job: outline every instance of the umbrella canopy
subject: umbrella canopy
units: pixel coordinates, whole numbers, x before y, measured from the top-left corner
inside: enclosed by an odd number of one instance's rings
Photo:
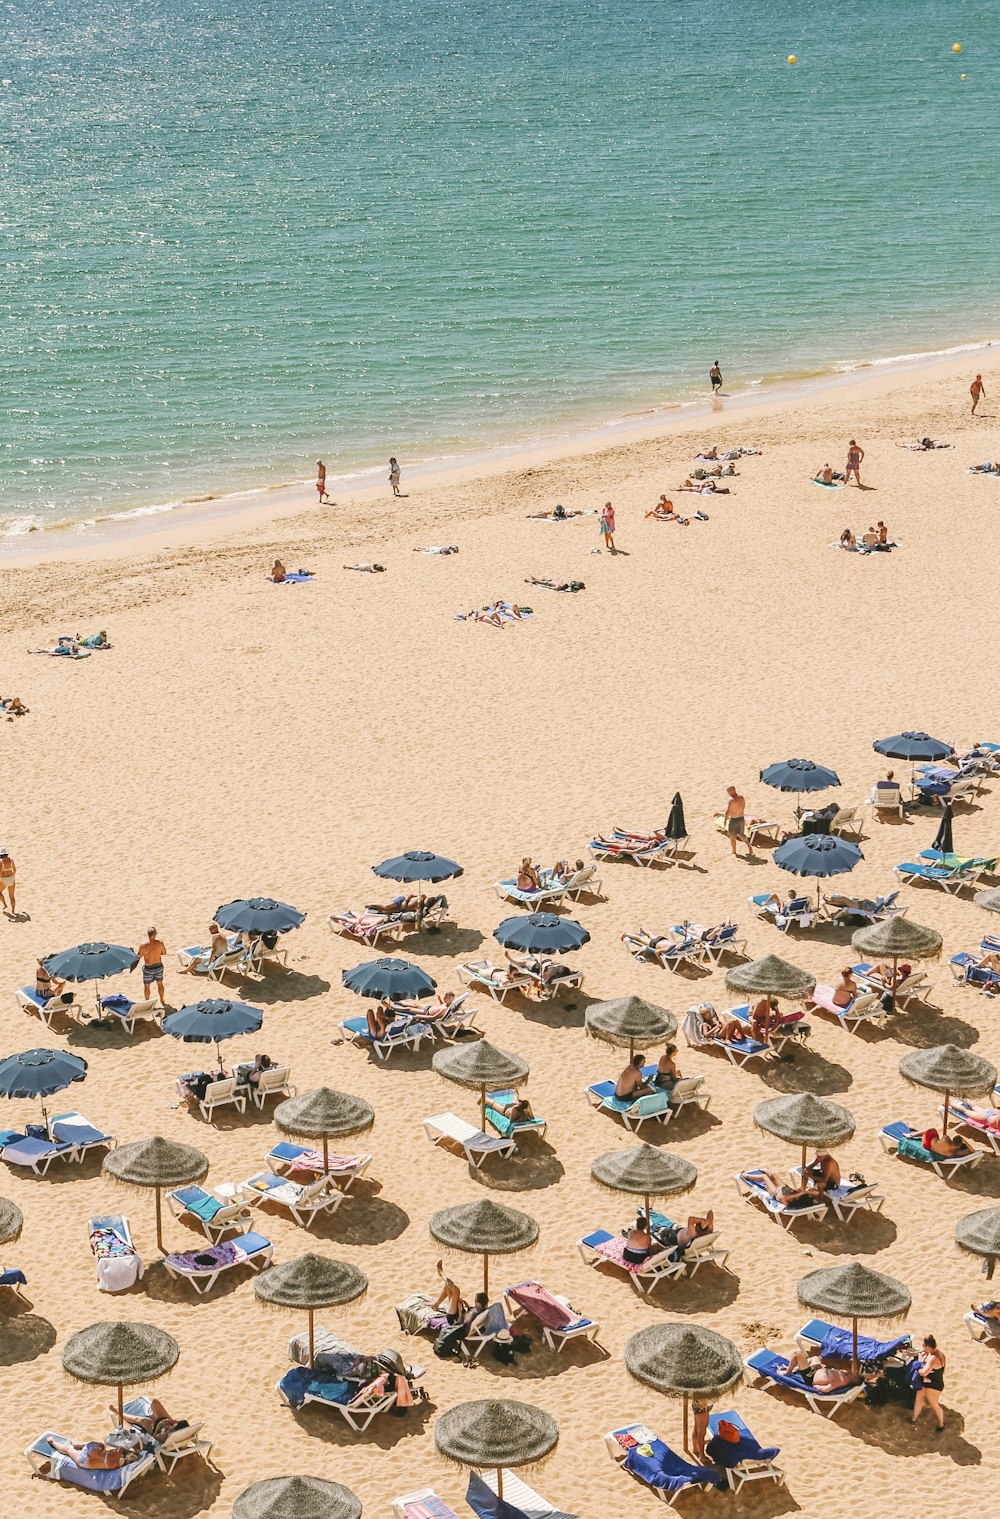
[[[688,838],[684,815],[683,804],[680,793],[676,792],[673,798],[670,811],[664,833],[664,837],[671,840],[678,841]]]
[[[992,1279],[997,1259],[1000,1254],[1000,1206],[968,1213],[955,1224],[954,1235],[956,1243],[961,1250],[984,1258],[986,1279]]]
[[[824,790],[841,784],[838,776],[833,770],[806,759],[793,759],[773,764],[761,771],[759,777],[762,783],[785,792],[810,793]]]
[[[382,878],[404,883],[428,882],[435,883],[460,876],[464,873],[462,867],[452,860],[431,852],[412,850],[386,860],[372,867],[373,873]]]
[[[949,802],[943,806],[941,821],[931,847],[935,850],[947,855],[953,853],[953,805]]]
[[[488,1293],[488,1261],[490,1256],[512,1254],[532,1248],[538,1237],[540,1227],[532,1217],[487,1198],[475,1202],[454,1206],[434,1213],[429,1222],[430,1233],[437,1242],[447,1247],[464,1253],[482,1255],[484,1266],[484,1291]]]
[[[794,875],[822,879],[851,872],[865,857],[857,845],[834,834],[809,833],[790,837],[773,853],[773,861],[780,868]],[[820,889],[817,885],[818,901]]]
[[[218,1049],[220,1041],[259,1030],[263,1021],[263,1011],[243,1003],[220,998],[209,998],[184,1007],[167,1015],[162,1022],[164,1032],[185,1042],[215,1043],[221,1068],[221,1053]]]
[[[62,1365],[70,1375],[84,1382],[117,1387],[119,1422],[123,1422],[123,1387],[138,1385],[162,1376],[172,1369],[179,1357],[179,1345],[170,1335],[152,1325],[140,1322],[111,1321],[97,1323],[75,1334],[66,1342],[62,1354]]]
[[[952,753],[952,745],[931,737],[922,731],[908,731],[873,742],[873,747],[875,751],[887,757],[916,763],[925,761],[932,762],[945,758]]]
[[[267,897],[255,897],[248,899],[240,899],[219,907],[213,916],[218,925],[228,932],[259,934],[272,933],[281,934],[296,928],[304,921],[306,915],[289,905]]]
[[[1000,912],[1000,888],[977,891],[974,895],[975,902],[982,907],[991,912]]]
[[[785,1141],[802,1146],[802,1167],[806,1167],[806,1148],[824,1150],[848,1142],[855,1132],[855,1120],[849,1110],[830,1100],[808,1092],[780,1096],[757,1104],[754,1110],[754,1122],[760,1129]]]
[[[920,925],[901,915],[897,914],[879,922],[864,927],[853,933],[851,942],[854,948],[867,956],[879,959],[926,959],[935,957],[940,951],[943,943],[942,936],[934,929]]]
[[[254,1483],[238,1495],[233,1504],[232,1519],[361,1519],[362,1503],[349,1489],[338,1483],[315,1477],[296,1476],[267,1479]]]
[[[429,996],[435,989],[437,983],[425,971],[403,959],[383,957],[342,972],[342,983],[357,995],[377,1001],[393,1001]]]
[[[0,1059],[0,1095],[12,1098],[42,1098],[42,1116],[46,1122],[44,1099],[85,1078],[88,1063],[80,1057],[63,1050],[32,1049]]]
[[[512,917],[503,921],[494,932],[494,937],[502,946],[526,953],[549,954],[564,953],[577,950],[590,939],[590,934],[577,921],[549,913],[533,913],[526,916]]]
[[[138,955],[130,948],[99,942],[88,942],[49,956],[42,962],[46,970],[56,979],[75,982],[98,980],[133,970],[138,962]]]
[[[725,984],[729,990],[748,996],[769,996],[798,1000],[810,995],[816,986],[815,977],[774,955],[768,955],[759,959],[734,967],[726,973]]]
[[[322,1087],[285,1100],[274,1109],[274,1122],[279,1131],[294,1137],[323,1139],[324,1168],[328,1167],[328,1143],[330,1139],[344,1137],[365,1131],[373,1125],[375,1115],[373,1107],[365,1099],[333,1089]]]
[[[855,1262],[850,1262],[841,1266],[820,1269],[809,1273],[796,1284],[799,1302],[808,1309],[851,1321],[853,1330],[852,1367],[856,1374],[858,1364],[857,1343],[857,1324],[859,1319],[874,1319],[889,1320],[902,1318],[908,1312],[911,1302],[910,1292],[902,1282]]]
[[[542,1460],[555,1446],[558,1439],[558,1428],[555,1420],[541,1409],[521,1401],[490,1399],[459,1404],[440,1416],[435,1425],[435,1441],[438,1451],[446,1458],[466,1466],[490,1469],[517,1468]]]
[[[912,1084],[945,1093],[943,1128],[947,1134],[950,1095],[965,1096],[985,1095],[992,1092],[997,1082],[997,1068],[983,1058],[951,1043],[940,1046],[911,1051],[900,1060],[898,1068],[903,1077]]]
[[[624,1345],[625,1366],[636,1379],[669,1396],[683,1399],[684,1447],[688,1448],[688,1415],[690,1397],[709,1403],[740,1382],[743,1374],[743,1363],[735,1346],[717,1332],[696,1324],[671,1323],[651,1326],[632,1335]]]
[[[677,1029],[677,1021],[672,1013],[640,997],[630,996],[609,1001],[589,1004],[585,1012],[585,1026],[590,1034],[609,1044],[628,1049],[631,1055],[637,1047],[643,1049],[666,1041]]]
[[[485,1128],[486,1090],[505,1090],[515,1088],[529,1076],[528,1063],[512,1053],[497,1047],[483,1039],[470,1043],[453,1045],[434,1054],[431,1065],[438,1074],[463,1086],[479,1090],[481,1094],[481,1121]]]
[[[691,1190],[697,1181],[697,1167],[681,1157],[645,1143],[641,1143],[621,1149],[605,1152],[591,1163],[591,1177],[601,1186],[611,1191],[637,1195],[644,1199],[647,1230],[649,1226],[650,1199],[680,1195]]]
[[[119,1146],[107,1152],[103,1164],[103,1171],[116,1180],[128,1185],[155,1189],[157,1243],[162,1252],[165,1248],[162,1237],[161,1189],[189,1185],[199,1181],[206,1175],[209,1165],[207,1157],[194,1147],[157,1136]]]
[[[309,1365],[314,1362],[314,1310],[342,1306],[355,1300],[366,1292],[368,1283],[366,1275],[352,1265],[312,1253],[308,1253],[262,1271],[254,1283],[255,1296],[262,1301],[277,1307],[307,1311],[309,1331]]]
[[[19,1236],[23,1227],[23,1215],[19,1207],[7,1199],[0,1197],[0,1245],[4,1245],[14,1242]]]

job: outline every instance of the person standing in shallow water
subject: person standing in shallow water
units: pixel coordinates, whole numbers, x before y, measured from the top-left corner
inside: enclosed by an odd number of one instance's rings
[[[396,458],[392,456],[389,461],[390,470],[389,475],[389,480],[394,498],[401,496],[400,485],[401,472]]]
[[[723,378],[718,359],[713,364],[710,371],[710,380],[713,394],[720,392],[723,384]]]

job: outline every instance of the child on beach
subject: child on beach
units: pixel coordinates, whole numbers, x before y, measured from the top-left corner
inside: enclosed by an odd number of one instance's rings
[[[615,522],[615,513],[611,502],[607,502],[603,508],[599,521],[599,531],[603,535],[605,547],[613,554],[617,553],[614,542]]]

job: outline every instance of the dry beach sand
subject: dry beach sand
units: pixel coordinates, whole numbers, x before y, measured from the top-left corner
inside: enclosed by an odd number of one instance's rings
[[[905,1085],[896,1066],[908,1048],[950,1040],[1000,1057],[992,1003],[951,985],[946,963],[933,967],[934,1003],[857,1037],[814,1016],[811,1046],[792,1063],[738,1071],[713,1054],[680,1050],[683,1072],[705,1074],[711,1108],[647,1136],[697,1163],[696,1209],[714,1206],[732,1271],[704,1270],[641,1301],[621,1277],[584,1266],[573,1244],[588,1229],[625,1223],[629,1206],[591,1184],[591,1157],[628,1140],[613,1120],[587,1108],[583,1085],[620,1069],[620,1057],[582,1034],[585,1000],[639,992],[677,1012],[706,997],[728,1007],[722,973],[695,977],[634,964],[621,932],[737,917],[756,956],[774,950],[829,981],[849,956],[847,930],[782,935],[750,916],[747,894],[789,884],[768,861],[735,860],[711,823],[730,781],[745,789],[751,810],[790,822],[791,801],[756,784],[762,765],[803,754],[837,769],[844,803],[859,802],[883,767],[874,738],[914,726],[958,742],[1000,738],[995,681],[998,481],[967,476],[966,465],[1000,455],[1000,364],[984,355],[985,415],[969,419],[967,360],[648,432],[595,451],[560,452],[419,481],[401,503],[371,493],[318,512],[293,492],[281,512],[170,529],[126,545],[0,568],[0,690],[21,694],[32,715],[0,728],[6,802],[0,831],[18,863],[20,922],[0,920],[0,1050],[64,1044],[89,1060],[88,1079],[65,1099],[125,1141],[157,1132],[205,1149],[212,1184],[254,1173],[275,1136],[269,1117],[221,1111],[213,1127],[172,1105],[174,1077],[202,1055],[163,1036],[60,1025],[48,1034],[13,1005],[38,956],[93,937],[135,944],[153,922],[171,950],[200,940],[217,903],[266,891],[310,913],[288,942],[290,969],[229,988],[265,1010],[262,1034],[226,1049],[227,1060],[261,1050],[290,1063],[300,1091],[325,1082],[373,1101],[373,1178],[311,1232],[320,1249],[364,1268],[369,1295],[328,1320],[346,1339],[372,1352],[393,1344],[426,1366],[430,1402],[357,1436],[325,1409],[290,1413],[274,1393],[298,1320],[259,1307],[249,1273],[230,1273],[204,1301],[157,1270],[119,1298],[98,1294],[86,1227],[90,1213],[123,1208],[146,1261],[156,1257],[151,1197],[112,1189],[96,1160],[37,1179],[2,1168],[0,1190],[24,1209],[25,1233],[2,1259],[27,1271],[32,1310],[0,1318],[0,1461],[6,1512],[77,1519],[103,1500],[31,1479],[21,1451],[42,1429],[98,1438],[109,1398],[64,1376],[58,1355],[77,1328],[116,1315],[155,1322],[178,1337],[182,1359],[156,1391],[176,1414],[205,1421],[217,1468],[192,1460],[142,1479],[118,1507],[162,1519],[225,1515],[248,1482],[293,1471],[333,1477],[355,1489],[373,1519],[400,1493],[430,1484],[463,1513],[464,1475],[435,1456],[433,1418],[458,1401],[495,1394],[531,1399],[559,1419],[560,1445],[532,1484],[581,1519],[656,1513],[655,1499],[613,1468],[599,1437],[635,1417],[678,1443],[681,1410],[629,1378],[621,1344],[639,1326],[681,1318],[716,1327],[742,1350],[787,1343],[803,1321],[794,1282],[808,1270],[857,1256],[911,1287],[911,1332],[934,1331],[948,1356],[945,1433],[908,1426],[904,1409],[854,1406],[827,1422],[783,1396],[743,1387],[732,1400],[762,1441],[780,1444],[788,1486],[682,1497],[679,1511],[824,1516],[978,1508],[1000,1472],[1000,1364],[961,1324],[983,1280],[951,1242],[954,1220],[1000,1194],[1000,1159],[950,1183],[880,1154],[875,1134],[887,1119],[932,1120],[934,1099]],[[379,897],[370,865],[405,848],[432,848],[462,862],[466,875],[446,887],[459,927],[400,947],[448,989],[458,959],[497,950],[491,931],[507,913],[490,888],[527,853],[548,864],[612,825],[659,826],[680,788],[696,855],[690,868],[603,867],[606,901],[582,903],[584,996],[498,1007],[477,996],[487,1036],[530,1062],[529,1092],[549,1134],[477,1174],[424,1139],[419,1121],[446,1108],[474,1117],[475,1098],[431,1072],[429,1051],[375,1063],[330,1041],[338,1020],[361,1010],[339,974],[369,955],[325,928],[326,913]],[[488,1194],[508,1200],[540,1221],[538,1249],[491,1270],[496,1284],[535,1276],[600,1320],[604,1355],[579,1346],[470,1371],[399,1335],[392,1305],[431,1280],[437,1254],[426,1224],[435,1208]],[[846,1227],[803,1223],[790,1235],[736,1197],[732,1173],[750,1161],[786,1167],[796,1156],[753,1129],[752,1106],[775,1093],[810,1088],[847,1105],[858,1124],[841,1164],[882,1184],[884,1215]],[[685,528],[642,519],[707,442],[761,446],[702,523]],[[937,819],[927,810],[899,824],[866,822],[862,863],[845,889],[874,894],[893,885],[892,866],[931,844]],[[943,931],[946,955],[976,942],[991,922],[971,900],[908,888],[909,916]],[[1000,850],[1000,786],[992,782],[955,815],[955,847],[965,854]],[[598,520],[526,521],[544,506],[597,507],[610,498],[617,508],[619,556],[593,555]],[[61,633],[107,627],[115,648],[76,664],[24,652]],[[827,547],[847,523],[860,532],[880,516],[904,547],[888,556],[845,555]],[[840,468],[849,436],[865,446],[865,490],[820,491],[808,479],[827,459]],[[500,631],[453,620],[453,614],[502,596],[530,603],[534,618]],[[266,1208],[257,1219],[283,1261],[310,1247],[307,1233]],[[318,571],[312,585],[273,587],[262,578],[273,555]],[[530,574],[585,580],[586,592],[562,597],[521,583]],[[166,995],[177,1007],[200,992],[170,956]],[[956,447],[924,456],[895,446],[926,432]],[[341,564],[378,558],[385,575],[346,575]],[[170,1219],[167,1243],[190,1250],[198,1237]],[[475,1290],[475,1261],[448,1263],[467,1292]],[[415,545],[458,543],[457,557],[423,557]],[[3,1121],[32,1117],[30,1103],[9,1103]]]

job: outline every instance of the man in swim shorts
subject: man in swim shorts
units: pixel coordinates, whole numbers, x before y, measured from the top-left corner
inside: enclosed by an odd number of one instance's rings
[[[721,390],[723,383],[723,378],[718,359],[713,364],[710,371],[710,379],[713,394],[717,394]]]
[[[150,988],[156,986],[161,1007],[165,1005],[163,977],[163,958],[166,953],[166,946],[158,939],[156,927],[152,927],[147,930],[147,940],[138,947],[137,952],[143,963],[142,975],[143,987],[148,998],[152,995]]]
[[[972,399],[971,414],[975,414],[980,399],[985,397],[985,390],[981,374],[977,374],[970,388],[970,392]]]
[[[746,836],[745,823],[745,798],[739,794],[734,786],[728,786],[727,791],[728,800],[725,813],[726,830],[728,835],[733,855],[737,856],[737,841],[742,838],[747,844],[747,858],[755,857],[752,845]]]

